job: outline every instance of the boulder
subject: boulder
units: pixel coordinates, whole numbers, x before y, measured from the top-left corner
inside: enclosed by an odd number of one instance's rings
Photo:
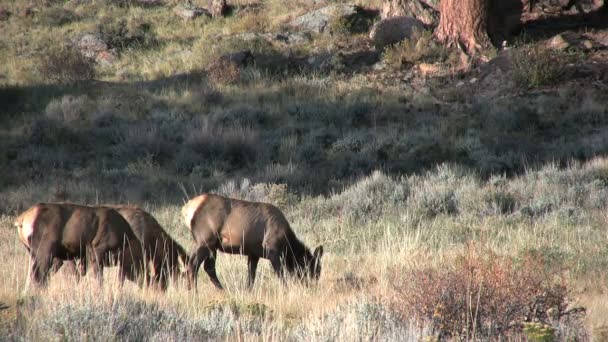
[[[192,20],[200,16],[205,15],[210,17],[212,15],[206,9],[202,8],[192,5],[178,5],[172,10],[176,15],[185,20]]]
[[[101,37],[95,34],[86,33],[82,35],[76,39],[75,44],[78,48],[83,56],[93,59],[98,63],[105,65],[110,65],[114,63],[117,57],[117,52],[113,49],[109,49],[109,46],[105,43]]]
[[[79,49],[84,56],[91,58],[95,58],[99,52],[106,51],[108,50],[108,46],[101,38],[101,37],[95,34],[86,33],[81,36],[77,39],[76,44]]]
[[[399,16],[397,17],[392,17],[383,19],[377,22],[371,29],[369,37],[377,48],[381,49],[389,45],[395,44],[405,39],[409,39],[416,30],[423,31],[424,27],[423,23],[412,17]]]
[[[387,18],[395,16],[404,16],[413,17],[419,20],[425,25],[429,26],[433,26],[437,25],[439,17],[439,6],[438,8],[439,1],[435,0],[384,0],[381,12],[381,18]]]
[[[304,31],[308,31],[316,33],[330,33],[330,23],[333,21],[342,21],[340,20],[348,21],[359,14],[359,9],[357,6],[350,4],[335,4],[307,13],[292,20],[288,25],[297,30]]]
[[[98,63],[103,65],[108,66],[112,65],[116,60],[117,59],[117,55],[113,49],[109,50],[99,51],[95,57],[95,61]]]

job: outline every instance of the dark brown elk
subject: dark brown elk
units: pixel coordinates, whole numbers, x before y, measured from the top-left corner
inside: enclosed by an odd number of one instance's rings
[[[190,256],[188,271],[191,285],[196,286],[196,278],[201,264],[215,286],[221,290],[222,286],[216,274],[215,263],[217,250],[227,253],[244,255],[248,256],[248,286],[252,287],[254,283],[257,265],[260,258],[268,258],[275,272],[280,279],[284,280],[284,268],[288,273],[297,275],[302,279],[318,279],[321,271],[321,259],[323,252],[322,246],[318,247],[313,253],[298,239],[281,211],[271,204],[244,201],[225,197],[213,194],[203,194],[191,200],[182,208],[183,217],[197,245],[196,251]]]
[[[131,206],[111,206],[128,222],[136,236],[143,244],[148,268],[152,283],[157,285],[162,291],[167,288],[169,278],[176,283],[181,272],[186,275],[186,267],[188,260],[187,252],[174,240],[165,231],[151,214],[137,207]]]
[[[17,228],[19,237],[30,254],[31,262],[30,278],[36,284],[46,285],[49,274],[52,269],[58,269],[65,260],[79,260],[80,274],[85,274],[88,266],[92,268],[100,283],[103,278],[103,267],[119,264],[119,279],[122,284],[125,278],[141,284],[144,276],[144,261],[142,245],[133,232],[127,222],[116,210],[106,207],[94,207],[64,203],[40,203],[33,206],[18,216],[14,223]]]

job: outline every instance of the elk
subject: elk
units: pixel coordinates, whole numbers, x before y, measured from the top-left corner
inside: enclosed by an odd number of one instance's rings
[[[195,252],[190,257],[188,265],[189,284],[196,286],[196,278],[201,264],[217,289],[223,288],[215,272],[216,250],[230,254],[240,254],[248,257],[248,288],[253,287],[259,258],[269,259],[277,276],[284,282],[284,268],[288,273],[297,275],[301,279],[318,279],[321,271],[320,260],[323,254],[323,246],[317,247],[313,253],[298,239],[281,211],[271,204],[252,202],[229,198],[214,194],[202,194],[190,200],[182,209],[182,215],[197,245]]]
[[[145,256],[152,283],[156,284],[161,290],[166,290],[169,278],[176,282],[181,273],[185,274],[188,256],[184,249],[174,240],[166,232],[152,215],[138,207],[130,206],[112,206],[129,224],[137,238],[142,242],[145,252]]]
[[[25,246],[31,258],[30,279],[37,285],[46,285],[50,271],[55,271],[59,269],[64,261],[79,260],[80,274],[86,274],[87,267],[92,267],[97,279],[102,283],[104,266],[119,264],[119,278],[121,285],[125,278],[140,284],[144,273],[144,258],[142,245],[133,232],[125,219],[114,209],[107,207],[95,207],[65,203],[37,203],[17,217],[14,223],[17,229],[20,240]]]

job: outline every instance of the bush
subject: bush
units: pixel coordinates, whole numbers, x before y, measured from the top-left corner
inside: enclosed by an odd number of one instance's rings
[[[257,160],[262,159],[263,148],[256,131],[250,128],[239,126],[228,127],[214,126],[204,122],[201,126],[195,127],[189,132],[186,142],[194,151],[199,153],[206,158],[208,163],[218,162],[223,163],[225,167],[230,168],[239,167],[245,167],[253,163]]]
[[[396,69],[400,69],[404,65],[420,63],[422,62],[431,63],[442,61],[446,59],[448,55],[448,51],[440,44],[435,41],[431,31],[413,31],[412,37],[385,49],[383,56],[383,60],[390,66]]]
[[[158,43],[155,35],[149,23],[141,22],[138,20],[132,20],[127,22],[126,20],[113,21],[107,18],[102,23],[97,26],[97,30],[102,40],[107,44],[110,49],[115,49],[119,52],[131,48],[149,48],[156,45]]]
[[[234,84],[238,82],[241,78],[242,70],[239,66],[232,62],[228,60],[223,59],[219,59],[207,66],[207,75],[210,80],[215,83],[220,84]]]
[[[95,75],[94,60],[83,56],[79,50],[75,47],[70,45],[62,45],[58,47],[52,47],[43,55],[39,56],[37,69],[42,78],[53,83],[66,84],[72,84],[80,81],[93,79]]]
[[[73,12],[57,5],[56,7],[52,7],[42,12],[39,18],[39,22],[44,25],[52,27],[55,26],[61,26],[77,20],[78,18]]]
[[[49,102],[46,108],[45,113],[46,117],[53,120],[66,123],[84,120],[88,117],[94,106],[92,101],[87,95],[78,96],[66,95],[59,99],[54,99]]]
[[[513,55],[512,61],[513,73],[513,78],[517,86],[523,89],[528,89],[552,85],[559,81],[563,76],[566,68],[565,55],[551,50],[545,47],[539,46],[530,47],[526,46],[516,51]]]
[[[564,275],[557,273],[550,274],[545,271],[544,260],[536,254],[524,256],[519,262],[514,262],[508,258],[496,255],[492,251],[474,246],[469,246],[466,252],[455,259],[453,266],[440,269],[431,269],[415,270],[397,278],[394,283],[395,289],[393,300],[395,310],[405,319],[417,318],[431,321],[441,338],[458,337],[475,340],[479,337],[502,336],[506,334],[521,333],[523,322],[538,322],[546,324],[559,324],[560,319],[570,319],[569,314],[574,311],[568,311],[569,295]]]

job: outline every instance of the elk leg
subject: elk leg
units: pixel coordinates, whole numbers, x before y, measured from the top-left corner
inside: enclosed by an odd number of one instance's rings
[[[149,278],[147,273],[143,272],[141,279],[139,270],[143,269],[143,265],[138,265],[138,259],[134,257],[132,248],[137,248],[137,246],[127,248],[119,261],[119,276],[120,284],[123,284],[125,278],[137,283],[140,288],[149,283]]]
[[[82,262],[88,261],[89,265],[92,269],[94,274],[97,279],[99,286],[103,286],[103,257],[104,253],[102,251],[98,251],[91,248],[87,248],[87,256],[85,260],[82,260]]]
[[[194,252],[192,256],[189,260],[188,266],[189,286],[194,286],[195,290],[197,289],[197,283],[198,273],[200,266],[209,255],[210,253],[209,249],[205,246],[201,246]]]
[[[255,280],[258,262],[259,261],[259,257],[255,256],[249,256],[248,259],[248,288],[250,289],[253,287]]]
[[[281,260],[280,253],[276,251],[269,251],[268,253],[268,257],[275,272],[275,273],[283,283],[285,283],[283,266]]]
[[[210,253],[210,254],[204,261],[203,265],[206,272],[210,278],[213,284],[216,288],[221,290],[223,288],[217,276],[216,271],[215,263],[216,261],[216,252],[214,251]]]
[[[35,257],[32,261],[32,267],[30,275],[33,282],[38,285],[45,287],[47,284],[49,272],[52,267],[52,257],[48,257],[40,259]]]
[[[57,257],[54,257],[53,259],[52,266],[51,270],[53,274],[58,272],[61,268],[64,263],[65,262],[61,259]]]

